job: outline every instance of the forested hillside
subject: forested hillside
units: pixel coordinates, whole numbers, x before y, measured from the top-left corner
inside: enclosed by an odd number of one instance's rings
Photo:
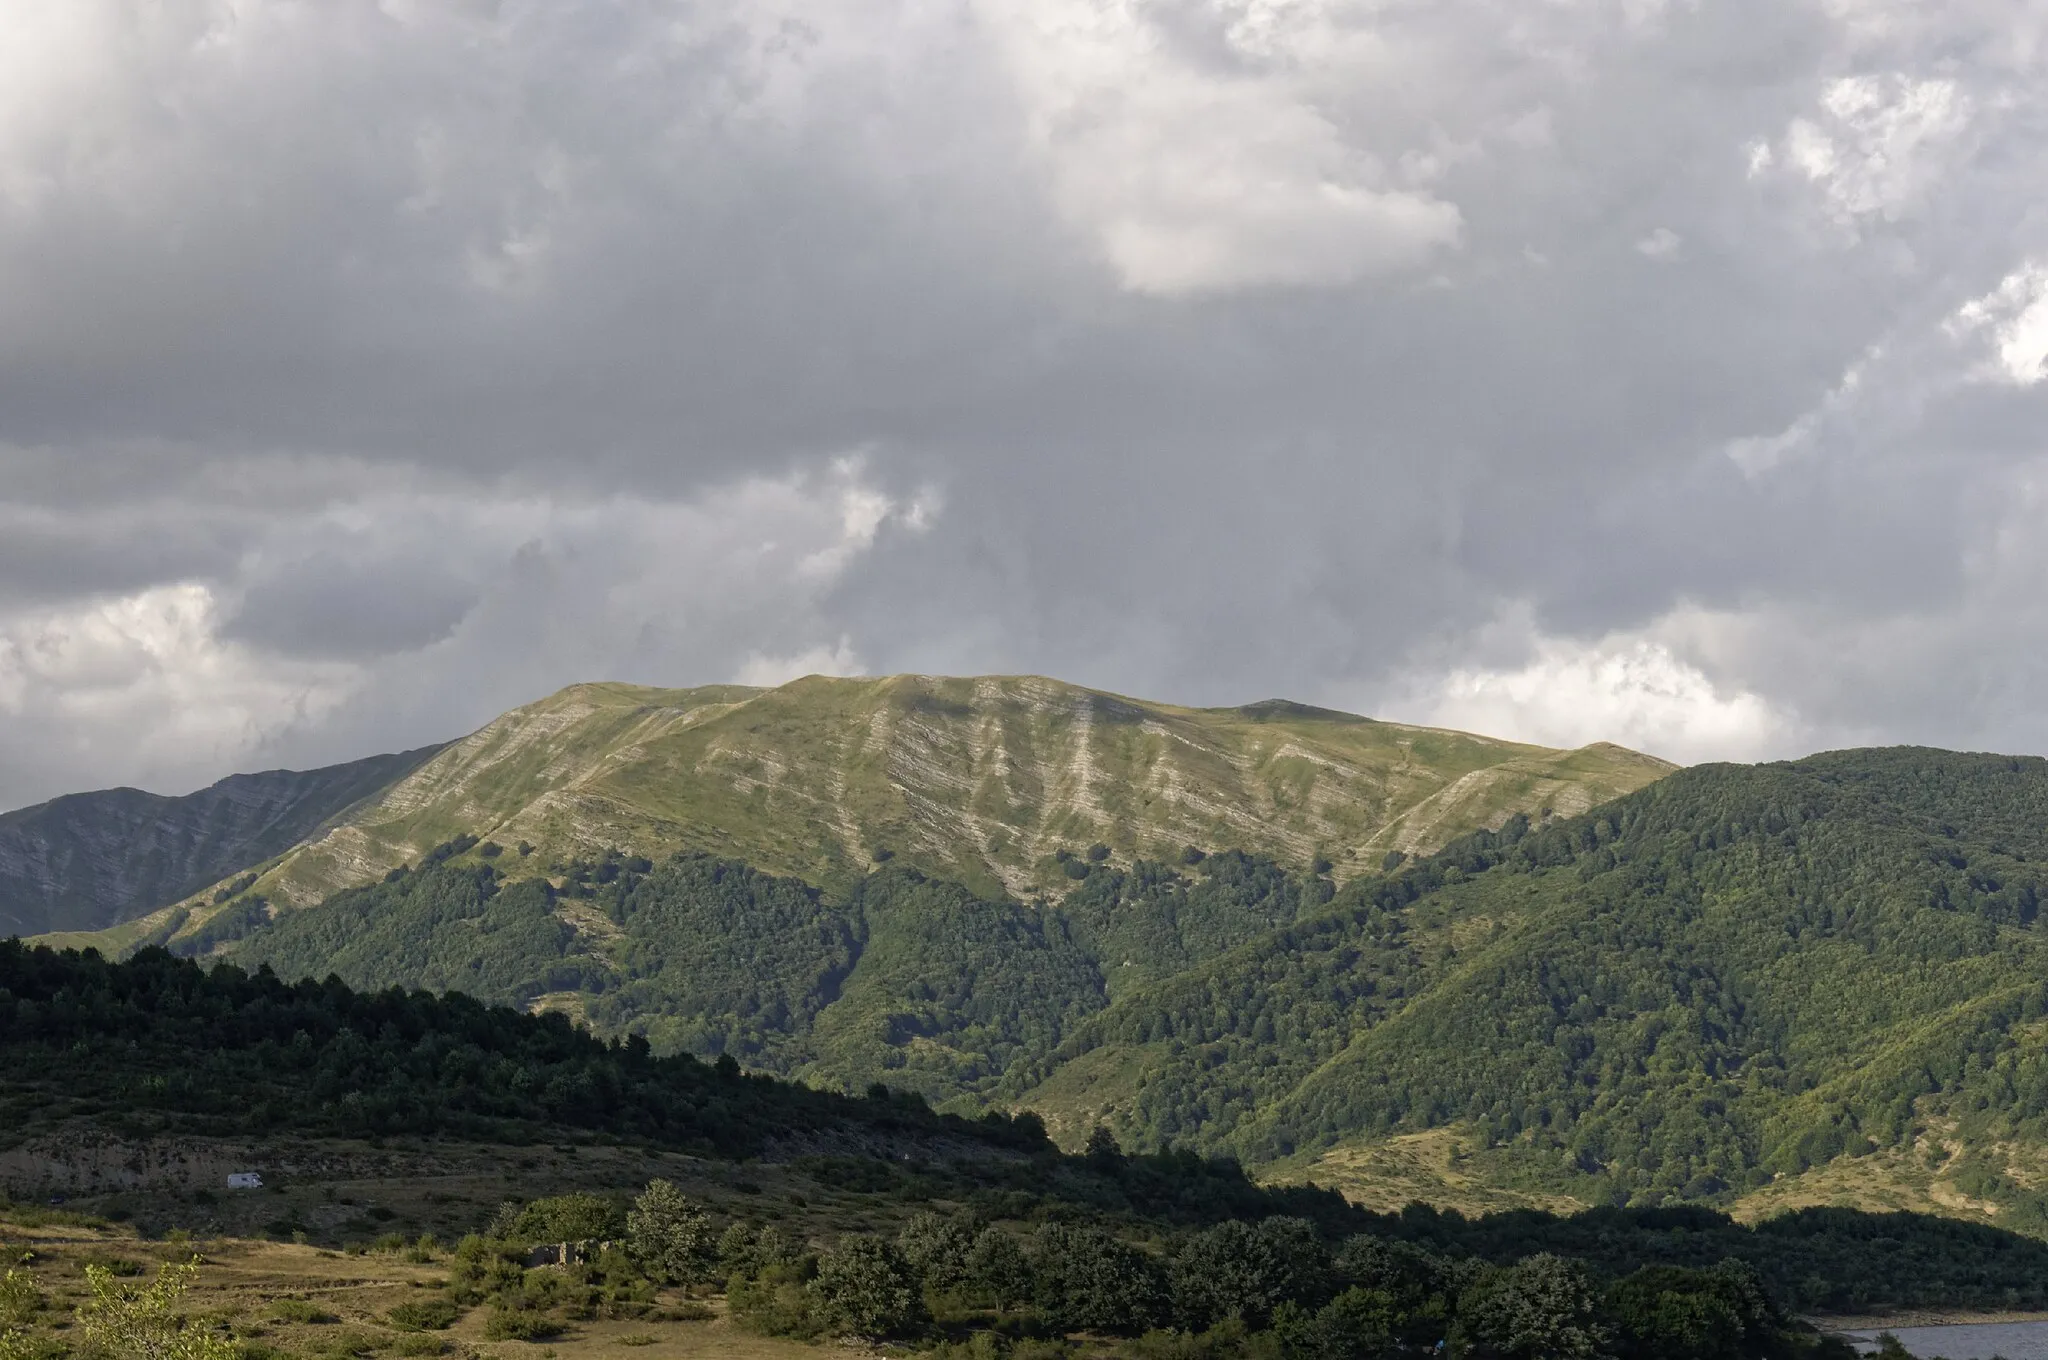
[[[212,1134],[443,1135],[522,1142],[561,1129],[635,1138],[723,1157],[758,1156],[770,1141],[809,1134],[943,1136],[995,1150],[1049,1151],[1033,1121],[941,1119],[916,1101],[851,1099],[679,1057],[659,1058],[642,1039],[605,1043],[556,1016],[528,1016],[457,994],[355,991],[335,981],[289,983],[224,965],[207,970],[154,949],[113,965],[94,955],[0,942],[0,1135],[8,1143],[83,1118],[98,1135]]]
[[[1059,904],[985,897],[893,864],[873,872],[839,903],[797,880],[766,875],[740,862],[684,853],[660,865],[626,856],[571,863],[549,878],[494,845],[453,842],[377,885],[340,894],[317,909],[277,913],[256,893],[238,898],[200,925],[164,933],[173,949],[190,954],[224,950],[245,967],[268,966],[286,977],[338,975],[355,986],[457,989],[496,1003],[562,1007],[604,1035],[645,1034],[660,1051],[735,1056],[754,1068],[858,1090],[879,1079],[941,1101],[990,1090],[1010,1067],[1051,1051],[1074,1025],[1125,989],[1198,963],[1320,907],[1334,891],[1329,881],[1234,852],[1171,867],[1142,861],[1127,871],[1075,857],[1073,888]]]
[[[557,1171],[596,1147],[652,1149],[679,1172],[731,1186],[722,1234],[696,1209],[688,1259],[720,1268],[732,1309],[758,1331],[808,1336],[834,1331],[833,1261],[855,1251],[933,1292],[953,1324],[1134,1335],[1152,1327],[1215,1328],[1197,1355],[1358,1354],[1453,1334],[1488,1343],[1473,1353],[1641,1356],[1831,1354],[1788,1310],[1913,1306],[2038,1307],[2048,1297],[2042,1244],[1993,1229],[1906,1216],[1810,1210],[1747,1228],[1709,1210],[1598,1210],[1568,1219],[1524,1213],[1473,1220],[1414,1207],[1395,1216],[1368,1212],[1314,1186],[1258,1187],[1231,1161],[1177,1151],[1131,1156],[1099,1134],[1082,1156],[1060,1156],[1034,1119],[944,1117],[886,1089],[843,1097],[584,1034],[563,1021],[417,992],[371,992],[177,960],[152,949],[124,962],[0,943],[0,1148],[89,1129],[95,1139],[170,1135],[184,1154],[275,1139],[357,1139],[422,1155],[438,1144],[493,1140],[500,1156],[543,1177],[537,1143]],[[533,1244],[635,1231],[618,1188],[502,1207],[429,1290],[455,1285],[437,1320],[402,1322],[412,1335],[480,1305],[526,1317],[536,1338],[581,1318],[560,1277],[523,1271]],[[309,1204],[358,1206],[347,1154],[331,1165],[301,1157],[299,1175],[325,1186],[270,1186],[262,1201],[288,1210],[266,1232],[309,1238]],[[765,1175],[764,1154],[784,1185],[806,1175],[814,1190],[765,1198],[761,1185],[707,1167],[742,1160],[749,1175]],[[77,1200],[126,1217],[142,1194],[118,1176]],[[324,1244],[337,1224],[391,1222],[388,1186],[368,1217],[322,1215]],[[43,1321],[38,1296],[9,1317],[15,1341]],[[924,1314],[913,1305],[888,1328],[859,1334],[921,1334]],[[391,1236],[376,1249],[438,1254],[434,1239]],[[1533,1316],[1551,1337],[1586,1341],[1568,1350],[1526,1339]],[[799,1274],[774,1275],[762,1266],[824,1251]],[[183,1211],[212,1212],[211,1192],[182,1197]],[[158,1193],[151,1216],[180,1211]],[[501,1254],[511,1268],[470,1269]]]
[[[1312,1169],[1341,1145],[1445,1125],[1467,1130],[1485,1174],[1604,1202],[1727,1197],[1845,1156],[1939,1171],[1960,1198],[1993,1203],[2012,1221],[2046,1223],[2029,1174],[2048,1142],[2048,957],[2038,907],[2048,887],[2048,763],[1908,749],[1838,753],[1781,765],[1697,767],[1567,824],[1475,835],[1428,862],[1342,891],[1325,914],[1268,935],[1181,977],[1118,999],[1039,1062],[1012,1070],[1001,1098],[1110,1123],[1140,1146],[1174,1138]]]

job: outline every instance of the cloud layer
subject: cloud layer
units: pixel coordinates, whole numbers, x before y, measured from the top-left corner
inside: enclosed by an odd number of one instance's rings
[[[2042,520],[2048,403],[2047,18],[2014,4],[1632,0],[1112,0],[1108,3],[413,0],[342,6],[275,0],[0,2],[0,804],[118,781],[176,790],[251,764],[329,761],[452,735],[570,680],[773,681],[808,670],[1028,670],[1198,704],[1283,695],[1551,742],[1615,739],[1683,759],[1748,758],[1871,740],[2046,751]]]

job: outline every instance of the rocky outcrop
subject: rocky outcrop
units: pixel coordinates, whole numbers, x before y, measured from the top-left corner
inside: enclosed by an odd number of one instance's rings
[[[0,816],[0,935],[97,930],[132,920],[284,852],[356,806],[411,774],[442,748],[435,747],[305,772],[279,771],[234,776],[184,797],[167,797],[127,788],[72,795]]]

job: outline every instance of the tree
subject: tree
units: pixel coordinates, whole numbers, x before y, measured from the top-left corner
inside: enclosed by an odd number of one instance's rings
[[[967,1281],[969,1270],[969,1259],[975,1244],[975,1237],[968,1227],[956,1219],[949,1219],[930,1212],[922,1212],[912,1218],[897,1239],[898,1249],[927,1286],[936,1289],[951,1289]]]
[[[1625,1360],[1733,1360],[1762,1351],[1783,1324],[1754,1271],[1732,1259],[1704,1271],[1668,1266],[1645,1266],[1609,1287],[1603,1306],[1619,1332],[1617,1348]]]
[[[1112,1131],[1105,1125],[1097,1124],[1090,1133],[1085,1145],[1085,1156],[1090,1166],[1100,1171],[1111,1172],[1121,1169],[1124,1163],[1123,1152]]]
[[[998,1228],[991,1227],[983,1230],[975,1239],[967,1261],[967,1283],[987,1297],[1000,1309],[1009,1308],[1025,1302],[1031,1296],[1032,1280],[1030,1265],[1016,1239]]]
[[[1473,1342],[1475,1354],[1507,1360],[1589,1360],[1605,1353],[1608,1337],[1596,1314],[1599,1301],[1590,1272],[1581,1263],[1541,1252],[1493,1274],[1470,1289],[1460,1301],[1457,1321]]]
[[[918,1329],[926,1319],[918,1276],[896,1246],[876,1237],[863,1235],[847,1238],[819,1260],[818,1274],[811,1286],[821,1318],[835,1331],[868,1338],[904,1336]]]
[[[1100,1230],[1049,1223],[1040,1228],[1034,1239],[1031,1260],[1034,1300],[1056,1326],[1112,1332],[1142,1332],[1162,1318],[1167,1293],[1164,1272],[1153,1256]]]
[[[1254,1328],[1264,1326],[1280,1303],[1290,1300],[1315,1309],[1327,1299],[1331,1281],[1331,1257],[1312,1224],[1299,1218],[1272,1217],[1255,1224],[1238,1221],[1223,1222],[1191,1238],[1176,1256],[1172,1273],[1176,1315],[1188,1326],[1209,1326],[1235,1314]]]
[[[530,1242],[571,1242],[604,1240],[616,1237],[626,1224],[622,1221],[617,1202],[609,1198],[591,1194],[573,1193],[534,1200],[519,1211],[498,1235],[509,1239]],[[506,1215],[501,1207],[499,1218],[501,1224]]]
[[[189,1324],[175,1306],[197,1274],[197,1263],[165,1264],[151,1283],[141,1286],[122,1286],[106,1266],[88,1265],[85,1272],[91,1297],[77,1310],[80,1329],[90,1350],[120,1360],[236,1360],[239,1348],[228,1338]]]
[[[706,1276],[719,1254],[708,1215],[667,1180],[651,1180],[626,1217],[628,1253],[653,1278],[666,1283],[691,1283]]]
[[[1310,1333],[1317,1354],[1335,1357],[1372,1357],[1386,1353],[1397,1342],[1404,1315],[1393,1295],[1383,1289],[1352,1287],[1342,1292],[1316,1315]],[[1282,1309],[1294,1307],[1287,1303]]]

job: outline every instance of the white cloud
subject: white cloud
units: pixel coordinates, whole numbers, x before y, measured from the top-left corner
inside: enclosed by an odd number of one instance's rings
[[[337,501],[276,519],[247,550],[237,577],[219,582],[187,582],[0,616],[0,735],[17,746],[0,745],[0,804],[125,780],[176,793],[250,764],[314,764],[455,736],[501,711],[575,681],[610,678],[684,687],[738,674],[744,683],[776,683],[805,673],[858,674],[863,667],[850,636],[820,645],[825,605],[846,574],[892,527],[912,517],[928,528],[936,511],[928,501],[903,502],[873,485],[859,460],[842,458],[817,471],[741,479],[682,501],[449,493],[431,487]],[[404,608],[424,599],[420,620]]]
[[[350,665],[310,663],[274,657],[220,637],[220,612],[211,589],[200,583],[179,583],[0,619],[0,711],[7,713],[11,737],[32,739],[32,748],[11,753],[9,783],[63,779],[62,787],[88,787],[116,776],[179,789],[197,785],[290,726],[327,718],[360,683],[360,672]]]
[[[1779,159],[1819,187],[1836,222],[1851,229],[1865,219],[1893,220],[1917,208],[1951,169],[1952,152],[1972,121],[1972,100],[1951,79],[1916,79],[1902,73],[1835,78],[1823,88],[1814,117],[1793,119],[1783,136]],[[1751,148],[1750,165],[1753,176],[1770,166],[1773,159],[1768,148]]]
[[[852,646],[850,638],[843,635],[834,643],[817,645],[788,655],[768,655],[758,652],[750,653],[734,677],[735,684],[774,687],[808,675],[845,676],[861,676],[868,672]]]
[[[1660,226],[1637,240],[1634,248],[1646,258],[1658,261],[1667,261],[1677,257],[1683,247],[1683,237],[1669,228]]]
[[[1140,293],[1193,294],[1268,285],[1340,284],[1378,273],[1415,267],[1461,238],[1462,218],[1454,205],[1393,181],[1380,157],[1347,137],[1317,95],[1316,81],[1344,68],[1363,48],[1385,62],[1371,36],[1336,32],[1318,5],[1218,6],[1203,37],[1215,50],[1193,51],[1136,0],[1046,0],[993,13],[1024,107],[1029,132],[1063,214],[1096,242],[1126,287]]]
[[[1500,667],[1464,666],[1410,681],[1408,696],[1393,712],[1410,720],[1569,749],[1603,739],[1685,763],[1716,759],[1754,759],[1781,751],[1795,726],[1759,694],[1720,686],[1661,641],[1616,636],[1587,644],[1552,638],[1537,641],[1528,660]]]
[[[2007,275],[1995,289],[1962,305],[1949,320],[1948,332],[1957,339],[1988,332],[1991,354],[1977,372],[1986,379],[2028,388],[2048,377],[2048,264],[2031,261]]]

